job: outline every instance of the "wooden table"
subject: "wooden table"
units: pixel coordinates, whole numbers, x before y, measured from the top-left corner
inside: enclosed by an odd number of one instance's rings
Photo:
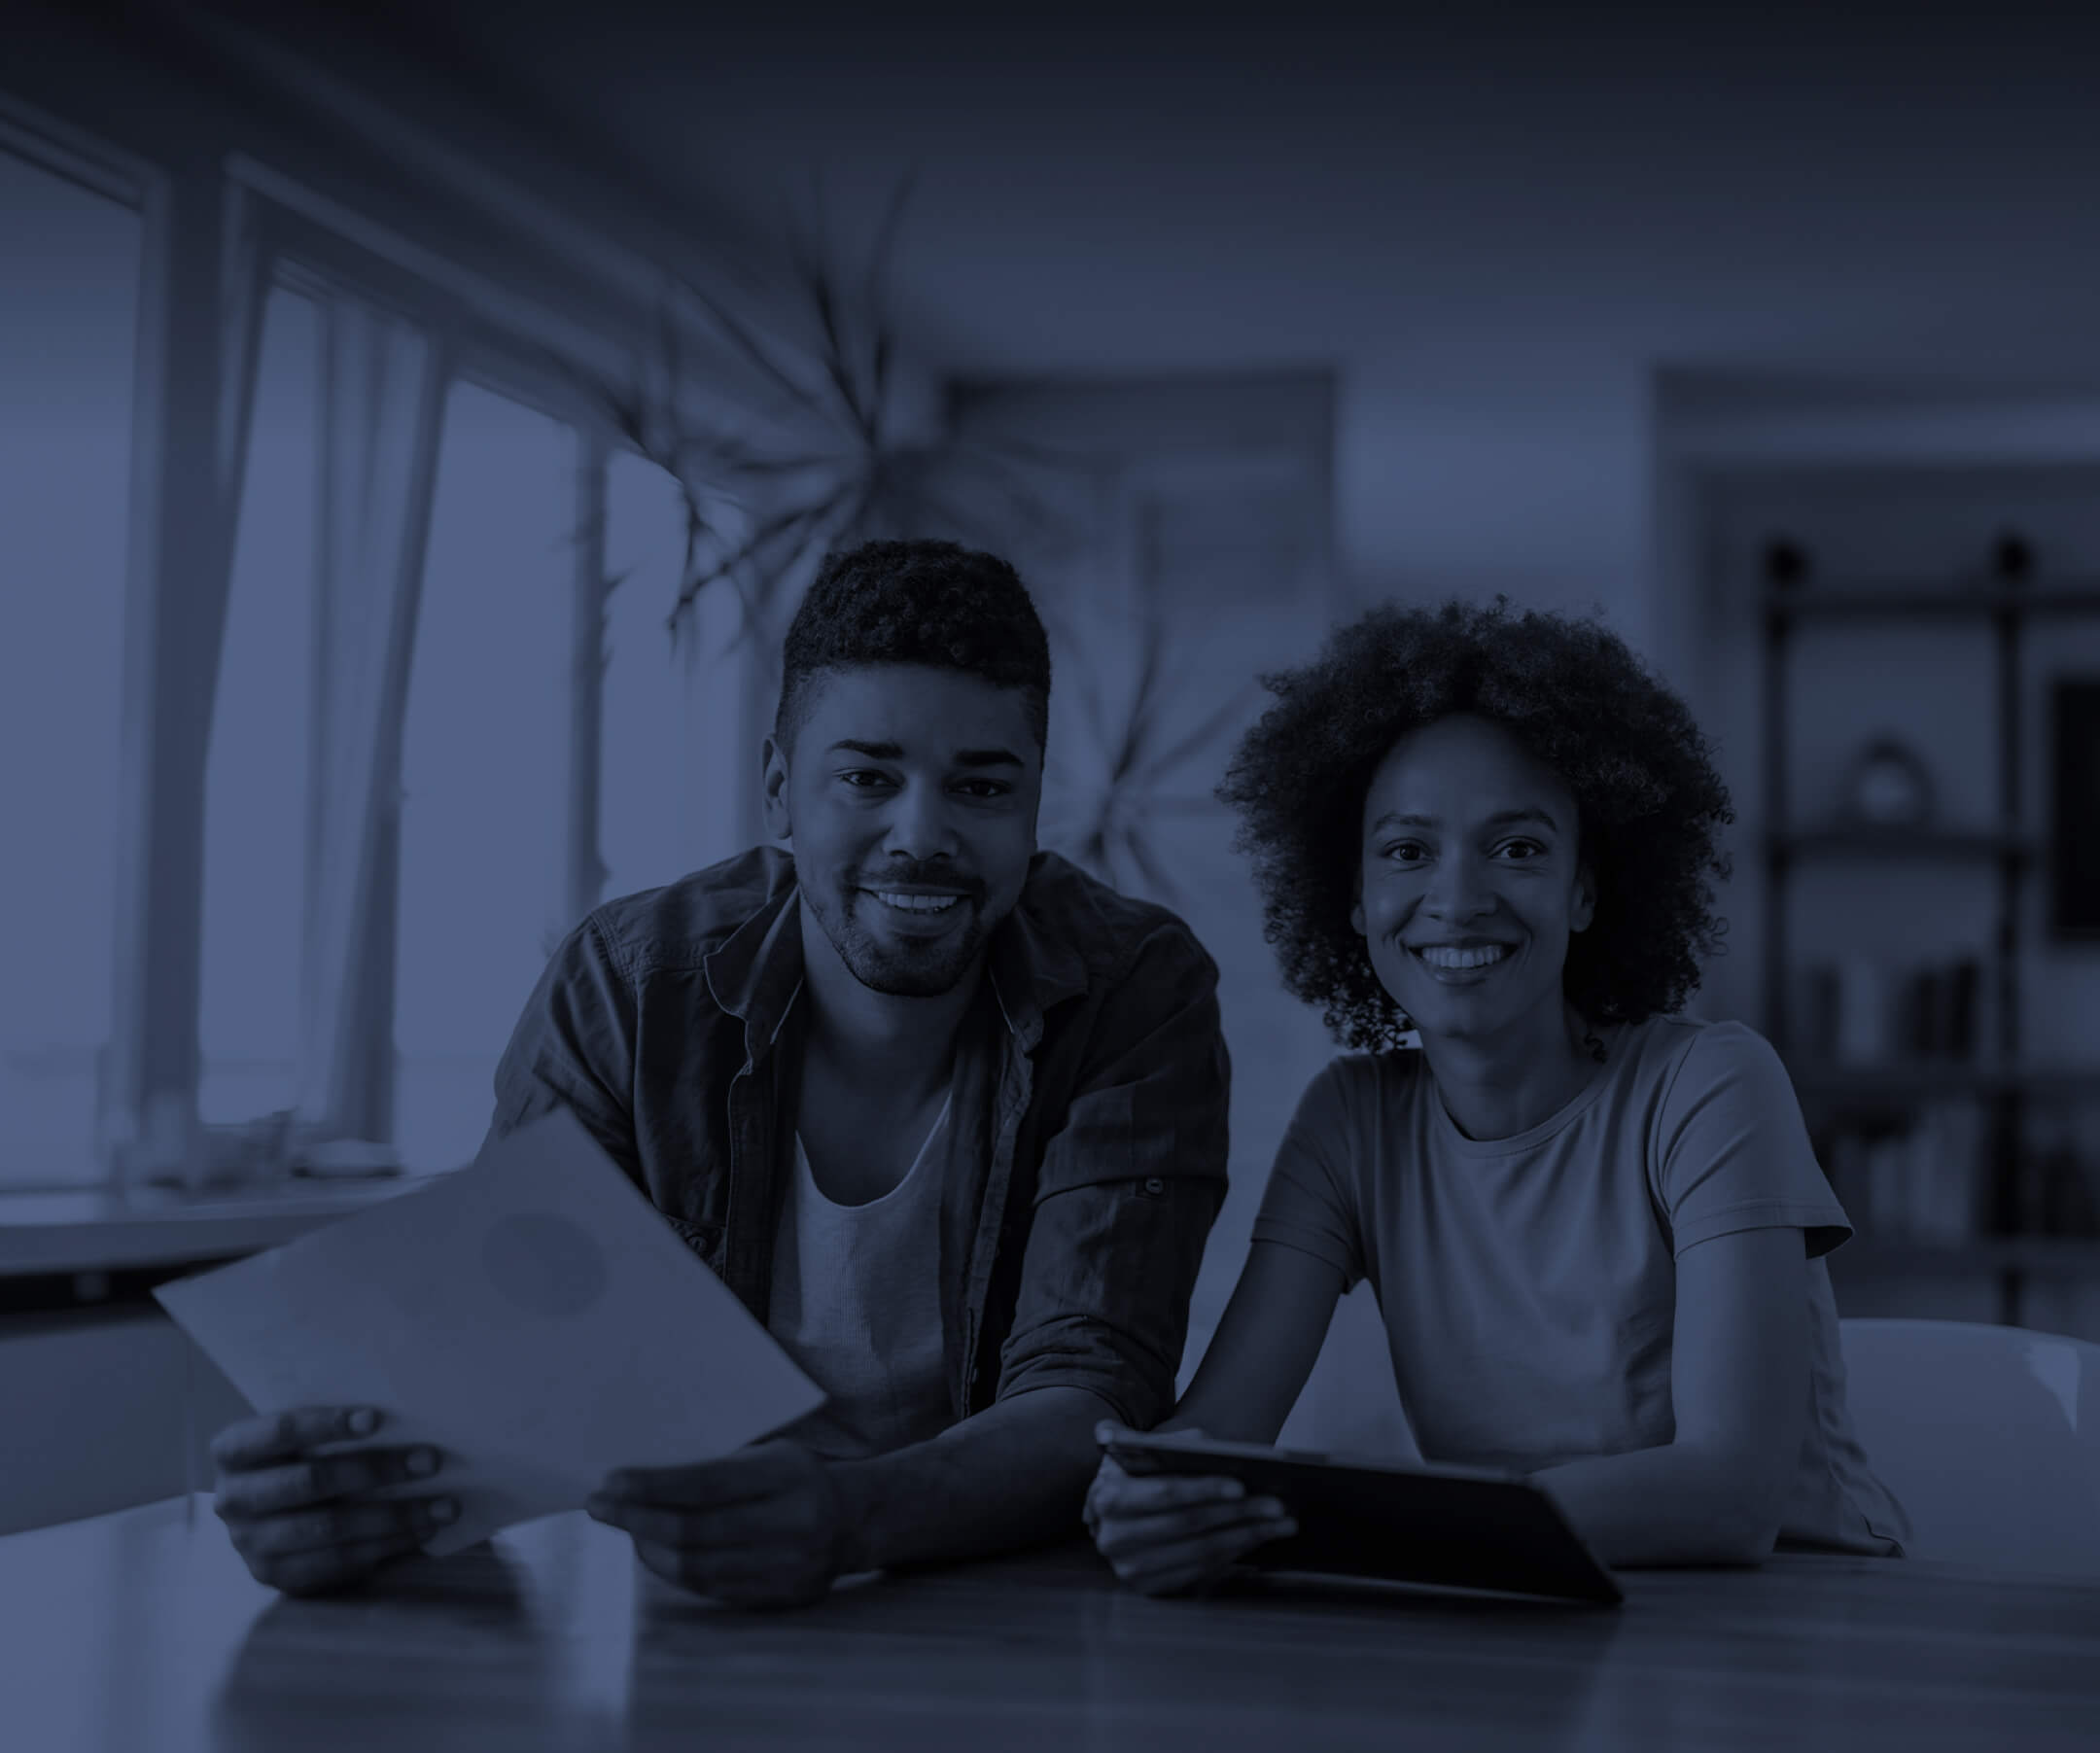
[[[0,1539],[0,1743],[17,1753],[184,1753],[195,1749],[370,1752],[876,1747],[926,1753],[1276,1748],[1683,1749],[2091,1749],[2100,1745],[2100,1588],[1908,1562],[1782,1556],[1758,1572],[1629,1572],[1618,1611],[1424,1594],[1264,1586],[1203,1602],[1151,1602],[1117,1590],[1085,1547],[916,1577],[860,1581],[797,1615],[742,1616],[668,1589],[635,1565],[625,1539],[578,1516],[551,1519],[451,1560],[422,1560],[362,1595],[327,1601],[283,1600],[251,1582],[201,1497]]]

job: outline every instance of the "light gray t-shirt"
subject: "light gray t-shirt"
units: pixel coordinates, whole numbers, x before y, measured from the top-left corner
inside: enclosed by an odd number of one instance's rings
[[[881,1198],[857,1206],[836,1205],[818,1188],[799,1136],[776,1233],[768,1324],[771,1334],[828,1396],[826,1404],[782,1432],[830,1459],[881,1455],[933,1437],[954,1422],[939,1289],[940,1230],[946,1151],[939,1146],[951,1110],[946,1104],[901,1183]]]
[[[1822,1257],[1852,1232],[1814,1157],[1795,1094],[1775,1052],[1748,1027],[1668,1016],[1608,1033],[1608,1061],[1558,1113],[1515,1138],[1477,1141],[1459,1132],[1416,1052],[1336,1059],[1309,1086],[1278,1156],[1252,1238],[1303,1249],[1375,1287],[1402,1403],[1424,1458],[1522,1472],[1667,1444],[1675,1435],[1670,1384],[1676,1257],[1698,1243],[1742,1229],[1788,1226],[1804,1232],[1802,1292],[1810,1305],[1813,1355],[1810,1419],[1780,1537],[1784,1543],[1897,1555],[1909,1532],[1902,1507],[1872,1474],[1849,1424],[1836,1306]]]

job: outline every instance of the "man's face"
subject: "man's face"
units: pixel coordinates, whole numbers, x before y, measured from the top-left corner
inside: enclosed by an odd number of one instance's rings
[[[765,745],[764,806],[769,833],[791,840],[802,899],[854,977],[875,992],[929,998],[950,991],[974,968],[987,938],[1019,898],[1033,855],[1041,788],[1041,756],[1023,693],[960,672],[917,665],[879,665],[838,670],[818,678],[791,751],[770,738]]]

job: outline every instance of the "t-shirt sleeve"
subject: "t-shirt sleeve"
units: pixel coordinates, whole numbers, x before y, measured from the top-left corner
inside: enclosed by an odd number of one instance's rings
[[[1366,1271],[1355,1187],[1355,1168],[1361,1132],[1352,1113],[1352,1069],[1348,1060],[1337,1060],[1324,1069],[1306,1089],[1278,1151],[1252,1232],[1252,1241],[1278,1243],[1312,1254],[1343,1272],[1348,1289],[1364,1278]]]
[[[1777,1054],[1762,1036],[1740,1024],[1721,1023],[1704,1028],[1686,1051],[1662,1096],[1655,1164],[1656,1195],[1671,1230],[1674,1255],[1713,1237],[1757,1228],[1791,1227],[1803,1230],[1808,1257],[1824,1255],[1849,1238],[1853,1229],[1816,1160],[1796,1093]]]

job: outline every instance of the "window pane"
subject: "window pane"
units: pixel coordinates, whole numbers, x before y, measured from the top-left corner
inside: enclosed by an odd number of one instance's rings
[[[205,877],[200,1016],[200,1113],[207,1122],[235,1122],[293,1105],[296,1090],[310,724],[317,429],[318,323],[312,301],[279,289],[267,303],[207,768]]]
[[[395,1038],[399,1052],[395,1141],[411,1169],[453,1168],[472,1159],[491,1118],[493,1069],[559,929],[565,831],[576,441],[561,423],[488,391],[461,384],[448,397],[405,723]]]
[[[631,452],[620,452],[609,464],[606,570],[618,581],[609,605],[603,716],[600,842],[607,898],[656,886],[740,851],[740,788],[757,789],[756,754],[739,740],[745,647],[734,644],[742,610],[729,584],[710,585],[674,649],[665,621],[677,596],[683,554],[683,518],[678,486],[666,473]]]
[[[122,628],[141,222],[133,211],[0,153],[0,912],[15,928],[0,936],[0,1180],[30,1184],[78,1183],[98,1177],[94,1147],[96,1067],[111,1026],[116,810],[119,783]]]

